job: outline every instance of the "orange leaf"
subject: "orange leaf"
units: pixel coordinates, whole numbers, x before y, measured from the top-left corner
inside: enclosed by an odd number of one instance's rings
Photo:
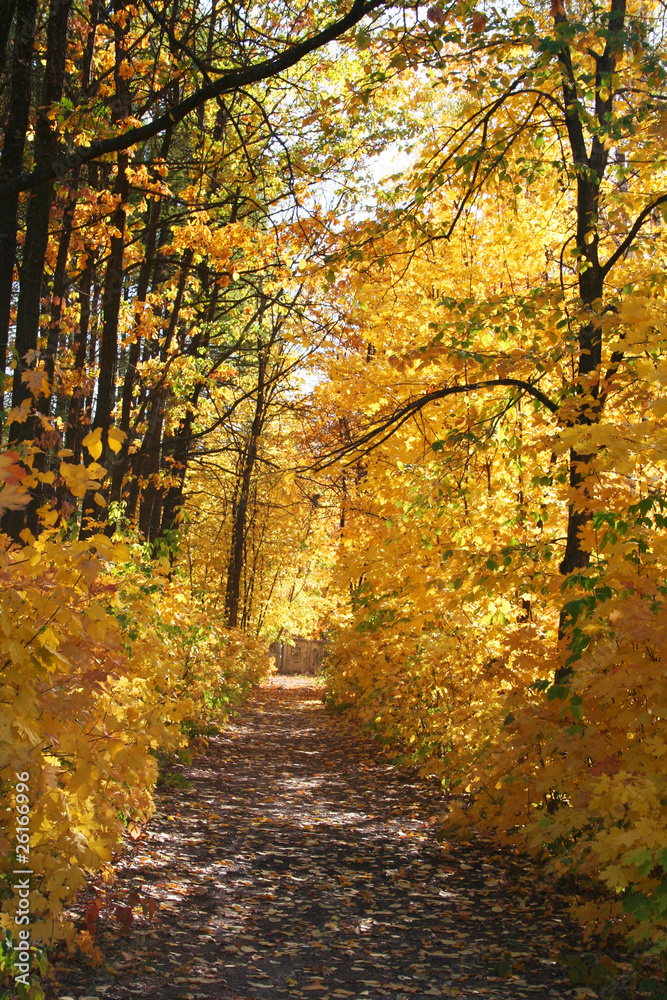
[[[97,899],[90,904],[84,914],[84,920],[87,925],[93,925],[98,918],[102,907],[101,901]]]
[[[19,485],[9,483],[0,490],[0,511],[9,510],[19,510],[25,508],[30,500],[30,495]]]
[[[128,931],[132,925],[133,919],[133,915],[131,907],[126,905],[117,905],[115,909],[115,918],[121,922],[124,931]]]
[[[26,470],[19,465],[19,457],[18,453],[12,450],[8,450],[0,454],[0,480],[9,483],[16,483],[26,475]]]

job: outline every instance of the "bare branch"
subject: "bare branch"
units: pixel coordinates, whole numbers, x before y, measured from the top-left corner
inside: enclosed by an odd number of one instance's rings
[[[617,262],[628,250],[644,223],[659,205],[667,203],[667,193],[656,199],[645,207],[638,215],[628,234],[602,268],[602,272],[605,277]]]

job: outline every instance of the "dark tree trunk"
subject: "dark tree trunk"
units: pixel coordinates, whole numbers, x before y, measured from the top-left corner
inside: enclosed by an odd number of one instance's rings
[[[140,268],[137,289],[137,303],[143,307],[146,300],[155,257],[156,231],[159,216],[160,206],[158,201],[152,201],[147,214],[146,233],[144,248],[144,255]],[[127,365],[124,378],[120,427],[125,433],[129,435],[133,394],[141,350],[140,315],[138,311],[133,336],[129,349]]]
[[[24,247],[23,249],[16,326],[16,342],[17,362],[13,379],[12,406],[17,407],[32,396],[22,376],[35,362],[24,356],[37,348],[42,290],[54,185],[49,183],[35,189],[29,200]],[[68,26],[71,0],[51,0],[47,30],[46,62],[41,101],[35,131],[34,154],[36,167],[45,166],[56,157],[58,146],[57,134],[53,129],[47,114],[50,107],[61,100],[66,59]],[[3,520],[3,527],[13,541],[19,541],[21,532],[26,525],[35,535],[39,529],[37,509],[40,503],[40,494],[38,490],[24,511],[8,511]],[[37,437],[39,425],[34,418],[22,422],[13,422],[9,429],[9,440],[12,445]],[[36,466],[43,467],[45,459],[41,455]],[[51,440],[41,440],[42,446],[51,446]]]
[[[564,44],[558,57],[562,73],[566,125],[574,166],[577,172],[577,216],[576,243],[579,256],[579,287],[581,307],[589,314],[602,311],[605,273],[599,259],[598,225],[601,188],[608,162],[609,150],[597,135],[593,136],[589,153],[580,116],[579,96],[569,48]],[[600,395],[600,369],[602,358],[602,332],[600,323],[593,318],[580,327],[578,337],[578,365],[574,405],[567,418],[570,426],[597,423],[601,416],[603,400]],[[582,543],[581,532],[590,521],[591,513],[586,501],[586,488],[592,456],[578,453],[574,448],[570,454],[569,487],[579,492],[579,500],[569,505],[565,555],[559,567],[564,576],[589,564],[590,554]],[[596,88],[596,117],[601,125],[612,118],[614,95],[608,90],[603,97],[607,79],[613,76],[618,55],[622,51],[621,36],[624,29],[626,0],[611,0],[609,19],[609,36],[603,53],[597,57]],[[556,25],[566,24],[567,17],[562,7],[555,17]]]
[[[232,513],[232,525],[225,605],[226,620],[229,627],[238,627],[240,592],[243,569],[243,559],[251,481],[257,455],[259,441],[265,416],[265,381],[267,357],[266,348],[259,339],[257,346],[258,358],[257,391],[254,417],[246,445],[241,457],[239,482]]]
[[[205,383],[200,382],[195,387],[189,401],[189,409],[186,415],[180,422],[176,434],[165,438],[162,451],[162,464],[164,473],[170,477],[170,484],[163,501],[160,530],[163,534],[174,529],[177,522],[179,511],[183,503],[183,492],[190,453],[194,423],[194,415]],[[218,286],[214,284],[211,290],[205,321],[206,332],[194,338],[188,348],[188,353],[194,358],[201,348],[208,348],[210,340],[208,325],[215,317],[218,294]],[[205,286],[209,277],[207,272],[202,280]]]
[[[593,317],[580,326],[578,333],[578,358],[574,398],[564,415],[568,426],[595,425],[601,418],[605,398],[600,391],[602,355],[602,327],[599,320],[603,307],[605,268],[600,264],[598,226],[601,190],[609,158],[609,150],[601,139],[594,134],[588,151],[580,114],[579,96],[569,47],[564,44],[558,55],[563,81],[562,89],[568,138],[577,176],[576,241],[579,263],[579,291],[581,308]],[[577,495],[569,503],[565,554],[558,569],[565,576],[588,567],[591,557],[582,535],[592,516],[589,493],[593,455],[571,448],[569,456],[569,486]],[[610,0],[609,33],[604,52],[596,57],[595,102],[595,118],[605,129],[612,118],[614,96],[606,81],[612,79],[618,56],[623,50],[621,38],[625,23],[626,0]],[[559,626],[559,643],[567,639],[568,620],[566,612],[561,611]],[[561,666],[554,673],[556,683],[565,682],[572,672],[572,666]],[[567,16],[562,6],[554,18],[557,26],[567,23]]]
[[[594,322],[589,322],[579,330],[579,352],[575,406],[570,424],[589,425],[600,419],[599,392],[599,372],[601,361],[602,343],[600,325]],[[586,484],[593,455],[580,453],[571,448],[569,458],[569,484],[571,489],[579,492],[579,499],[569,505],[565,555],[559,567],[561,574],[566,575],[589,565],[590,553],[582,543],[581,534],[593,516],[585,501]],[[588,281],[580,283],[582,303],[589,307],[603,296],[603,283],[601,271],[599,265],[590,269],[592,273]]]
[[[141,451],[145,451],[141,467],[141,474],[147,481],[141,503],[139,525],[141,533],[152,542],[159,536],[161,521],[161,491],[159,482],[161,465],[160,456],[165,413],[169,392],[168,384],[165,378],[156,393],[149,410],[148,428]],[[166,365],[176,331],[186,285],[194,253],[189,248],[183,256],[179,281],[169,323],[161,352],[161,363]]]
[[[18,0],[11,76],[9,108],[4,135],[4,142],[0,167],[0,183],[5,183],[21,173],[30,109],[32,74],[32,56],[37,5],[36,0]],[[4,375],[8,342],[16,248],[18,197],[17,193],[0,202],[0,374]]]
[[[66,286],[67,262],[77,201],[78,185],[82,167],[78,163],[73,169],[66,202],[64,206],[60,240],[57,259],[54,273],[48,339],[45,360],[45,370],[53,393],[55,392],[54,379],[55,365],[58,354],[60,338],[60,325]],[[100,12],[100,0],[93,0],[90,9],[90,23],[84,51],[82,71],[82,97],[89,96],[95,38]],[[83,370],[85,359],[85,349],[86,335],[83,339],[83,358],[79,357],[78,343],[75,349],[77,370]],[[41,412],[49,415],[52,399],[48,398],[40,408]],[[86,278],[88,289],[87,306],[89,318],[90,274]]]
[[[50,313],[46,352],[44,358],[44,366],[51,390],[51,394],[45,397],[39,406],[40,412],[48,416],[51,412],[53,395],[57,392],[54,381],[56,360],[58,356],[61,337],[61,322],[64,300],[66,292],[67,264],[74,217],[77,201],[77,189],[80,170],[76,169],[64,208],[58,252],[53,278]]]
[[[93,429],[101,428],[105,449],[115,403],[115,381],[118,351],[118,326],[124,279],[123,260],[125,241],[126,208],[129,191],[129,184],[127,175],[128,157],[126,153],[121,153],[118,158],[117,175],[113,193],[118,199],[118,204],[110,220],[110,227],[113,232],[110,242],[110,251],[105,276],[102,303],[102,326],[99,350],[99,374],[96,406]]]
[[[142,443],[140,470],[140,481],[143,486],[143,494],[141,498],[139,521],[139,531],[146,539],[153,541],[151,534],[153,507],[158,495],[157,477],[159,476],[160,458],[160,446],[164,415],[165,391],[162,387],[152,402],[149,411],[148,427]]]
[[[160,531],[163,535],[171,531],[176,527],[178,514],[183,502],[183,492],[188,463],[194,417],[193,412],[188,412],[186,416],[179,424],[177,434],[170,438],[166,438],[163,447],[163,465],[171,480],[162,504],[162,519],[160,527]],[[203,386],[197,386],[191,398],[191,406],[196,407]]]
[[[125,240],[126,205],[129,192],[129,184],[127,176],[128,155],[124,152],[119,154],[114,195],[118,196],[118,204],[109,222],[114,231],[110,241],[110,251],[105,276],[102,303],[102,326],[99,347],[99,375],[97,385],[97,399],[92,429],[100,428],[102,432],[102,462],[106,459],[108,436],[115,404],[116,374],[118,350],[118,325],[123,286],[123,260]],[[105,518],[105,510],[96,504],[92,494],[84,499],[81,528],[81,538],[85,537],[92,529],[93,522]]]
[[[21,376],[33,364],[24,360],[26,352],[36,350],[39,331],[40,308],[54,186],[52,182],[41,186],[31,194],[28,209],[25,241],[22,258],[21,276],[16,325],[16,348],[18,360],[14,375],[12,404],[16,407],[31,395]],[[35,162],[37,167],[45,166],[57,156],[58,139],[47,114],[52,105],[60,101],[62,94],[66,59],[68,26],[71,0],[51,0],[47,33],[46,64],[41,101],[35,132]],[[13,442],[33,435],[35,428],[30,421],[15,425],[16,430],[10,430],[10,438]]]
[[[114,191],[117,203],[109,221],[112,233],[103,289],[102,308],[102,324],[98,358],[99,370],[96,405],[92,428],[101,430],[102,452],[101,461],[111,468],[114,459],[108,455],[108,433],[111,425],[116,398],[116,377],[118,358],[118,326],[124,279],[123,265],[129,182],[128,176],[129,152],[124,150],[118,153]],[[119,72],[125,60],[127,21],[118,20],[113,23],[114,41],[114,69],[115,95],[112,105],[112,119],[120,123],[131,114],[132,104],[128,80]],[[106,518],[105,508],[97,506],[91,493],[84,498],[80,534],[82,538],[92,531],[94,522]],[[116,13],[123,11],[125,6],[124,0],[118,0],[113,6]]]
[[[16,0],[0,0],[0,74],[4,71],[5,61],[6,63],[7,46],[16,7]]]
[[[126,435],[121,450],[114,463],[111,487],[111,500],[118,502],[122,499],[123,487],[133,457],[130,453],[130,448],[134,441],[131,425],[132,412],[137,402],[134,396],[137,378],[137,370],[141,354],[142,342],[140,327],[140,313],[137,314],[133,336],[129,349],[123,384],[120,423],[120,428]],[[161,204],[158,199],[153,199],[147,211],[143,260],[140,267],[137,290],[137,302],[143,305],[146,301],[152,273],[154,288],[159,272],[159,248],[166,239],[166,227],[159,227]],[[129,489],[128,506],[132,509],[128,516],[134,517],[139,495],[136,466],[141,461],[138,455],[134,461],[134,480]],[[159,155],[161,159],[166,159],[173,132],[168,129],[164,136]]]
[[[65,435],[65,447],[73,452],[73,460],[77,465],[81,459],[85,395],[86,359],[91,313],[91,294],[95,265],[94,255],[88,247],[85,266],[80,278],[79,287],[79,303],[80,317],[79,328],[75,335],[74,344],[74,366],[76,374],[76,385],[69,403],[67,425]],[[85,97],[90,93],[95,40],[102,0],[92,0],[90,8],[90,22],[83,59],[82,86],[82,93]],[[93,167],[89,169],[89,184],[97,175],[97,168]],[[77,181],[81,170],[77,167],[76,174]]]
[[[156,198],[151,201],[147,211],[143,259],[140,268],[137,289],[137,302],[142,304],[146,302],[151,275],[155,274],[157,237],[161,205],[160,200]],[[130,432],[130,421],[137,368],[141,353],[141,337],[139,327],[139,317],[138,315],[133,337],[129,349],[127,366],[124,379],[120,427],[128,436]],[[159,154],[160,159],[166,159],[173,134],[172,130],[166,130]]]
[[[91,292],[94,269],[94,259],[90,252],[84,270],[81,276],[79,290],[79,301],[80,315],[79,328],[75,335],[74,352],[74,366],[76,373],[76,384],[70,401],[67,426],[65,436],[65,447],[73,452],[73,461],[78,464],[81,458],[81,444],[83,433],[84,406],[86,394],[85,382],[86,372],[86,361],[91,313]]]

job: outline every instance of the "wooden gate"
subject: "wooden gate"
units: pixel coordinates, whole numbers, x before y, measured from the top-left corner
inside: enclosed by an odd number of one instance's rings
[[[275,659],[278,672],[282,674],[317,674],[321,672],[327,643],[319,640],[308,640],[300,638],[295,638],[289,642],[283,643],[274,643],[270,648]]]

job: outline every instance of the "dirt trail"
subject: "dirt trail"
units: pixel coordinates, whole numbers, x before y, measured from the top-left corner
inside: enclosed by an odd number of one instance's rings
[[[492,998],[596,996],[594,990],[574,990],[566,973],[553,956],[571,930],[553,889],[540,884],[539,873],[485,846],[461,847],[436,842],[434,817],[438,788],[416,780],[416,773],[388,765],[371,742],[362,739],[325,711],[316,688],[273,679],[191,766],[180,769],[190,785],[160,794],[158,812],[146,835],[121,863],[115,892],[127,900],[132,889],[155,898],[159,906],[151,923],[139,914],[127,932],[103,909],[98,936],[108,964],[94,971],[60,967],[52,997],[125,999],[135,995],[188,1000],[269,1000],[273,997],[354,998],[488,997]]]

